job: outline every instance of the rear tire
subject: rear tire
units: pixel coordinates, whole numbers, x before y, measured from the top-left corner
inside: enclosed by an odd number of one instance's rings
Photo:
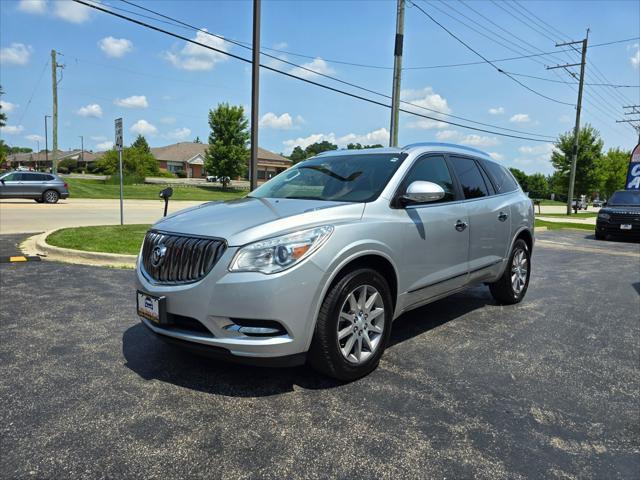
[[[393,310],[393,304],[389,286],[384,278],[375,270],[364,268],[347,273],[330,289],[321,305],[312,342],[307,359],[313,368],[327,375],[343,381],[351,381],[366,375],[376,368],[387,344],[391,329]]]
[[[519,303],[524,297],[528,288],[531,270],[530,251],[525,241],[519,238],[514,244],[508,263],[503,274],[498,281],[490,284],[489,287],[492,295],[499,304],[508,305]]]
[[[53,204],[57,203],[59,199],[59,195],[57,191],[53,190],[48,190],[43,193],[43,201],[46,203]]]

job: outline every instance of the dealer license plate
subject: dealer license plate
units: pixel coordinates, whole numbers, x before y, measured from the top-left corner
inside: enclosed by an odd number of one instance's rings
[[[164,297],[156,297],[137,290],[137,314],[156,323],[162,323],[163,305]]]
[[[630,230],[632,229],[632,225],[630,224],[621,224],[620,227],[621,230]]]

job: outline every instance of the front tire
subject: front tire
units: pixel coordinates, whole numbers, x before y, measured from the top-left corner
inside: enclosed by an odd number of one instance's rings
[[[499,304],[508,305],[519,303],[524,297],[528,288],[531,270],[530,253],[529,248],[524,240],[518,239],[514,244],[507,266],[503,274],[499,280],[489,285],[491,293],[494,298]]]
[[[53,204],[57,203],[59,199],[59,195],[57,191],[53,190],[48,190],[43,193],[43,201],[46,203]]]
[[[328,292],[321,306],[314,335],[308,356],[309,362],[313,368],[329,376],[345,381],[351,381],[366,375],[376,368],[387,344],[390,333],[393,313],[393,304],[389,287],[385,279],[375,270],[364,268],[347,273]]]
[[[607,236],[601,233],[596,230],[595,233],[595,239],[598,240],[605,240]]]

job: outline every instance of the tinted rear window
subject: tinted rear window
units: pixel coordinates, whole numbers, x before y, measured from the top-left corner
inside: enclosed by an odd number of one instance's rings
[[[484,164],[493,181],[497,191],[497,193],[504,193],[514,191],[518,189],[518,183],[507,169],[493,162],[485,161]]]
[[[475,161],[469,158],[455,157],[450,157],[451,162],[460,182],[466,199],[481,198],[489,195],[489,191],[478,166]]]

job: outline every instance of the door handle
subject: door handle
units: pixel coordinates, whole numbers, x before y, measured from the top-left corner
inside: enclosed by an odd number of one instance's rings
[[[500,212],[498,219],[502,222],[506,221],[508,217],[508,214],[504,212]]]
[[[455,229],[460,232],[464,231],[467,227],[468,226],[467,222],[464,222],[460,220],[458,220],[455,225]]]

